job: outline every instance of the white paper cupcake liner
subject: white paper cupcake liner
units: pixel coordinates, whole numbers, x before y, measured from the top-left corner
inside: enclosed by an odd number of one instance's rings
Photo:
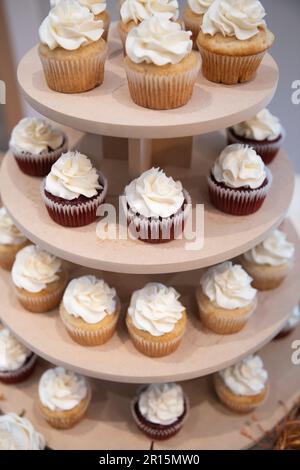
[[[272,185],[273,178],[270,170],[266,167],[267,184],[261,188],[247,191],[242,189],[240,190],[236,190],[220,186],[212,180],[211,174],[208,178],[208,185],[211,202],[220,211],[233,215],[240,216],[244,216],[252,214],[259,210],[263,203]]]
[[[18,300],[24,308],[32,313],[46,313],[58,307],[60,303],[66,286],[66,282],[63,282],[59,288],[53,292],[49,293],[45,293],[41,296],[30,296],[30,293],[24,295],[18,288],[14,286],[15,293]]]
[[[184,224],[188,217],[192,206],[192,199],[188,192],[184,190],[185,205],[174,216],[160,220],[161,219],[147,218],[137,214],[129,207],[127,207],[126,197],[122,198],[123,209],[125,214],[127,213],[127,215],[129,230],[134,239],[136,237],[144,241],[162,243],[175,239],[181,236],[184,229]]]

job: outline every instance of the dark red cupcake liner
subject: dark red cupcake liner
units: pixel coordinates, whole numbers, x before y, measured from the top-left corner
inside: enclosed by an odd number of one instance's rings
[[[37,360],[37,356],[34,354],[32,354],[22,367],[15,371],[5,372],[0,372],[0,382],[10,385],[11,384],[15,384],[20,383],[26,380],[33,372],[36,365]]]

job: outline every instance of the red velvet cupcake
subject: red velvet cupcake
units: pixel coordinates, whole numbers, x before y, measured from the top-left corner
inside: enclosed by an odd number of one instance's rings
[[[285,137],[285,132],[280,123],[279,119],[271,114],[267,109],[264,109],[255,116],[249,120],[241,123],[232,127],[227,130],[228,141],[229,145],[238,143],[240,144],[247,145],[255,149],[258,155],[260,155],[265,164],[270,164],[276,157],[281,147]]]
[[[60,130],[53,127],[50,123],[38,118],[23,118],[14,129],[11,136],[10,145],[10,149],[21,171],[29,176],[42,177],[46,176],[50,171],[52,166],[64,152],[68,151],[68,140],[66,135]]]
[[[133,417],[139,429],[148,437],[152,440],[157,441],[166,440],[176,435],[181,429],[187,416],[189,407],[188,399],[184,395],[181,386],[177,384],[157,384],[150,385],[142,389],[139,395],[133,400],[132,407],[132,411]]]
[[[125,189],[124,206],[124,210],[127,215],[129,230],[132,237],[150,243],[165,243],[181,237],[184,229],[185,223],[191,209],[192,202],[189,193],[183,188],[181,183],[170,177],[166,176],[164,172],[158,168],[153,168],[143,173],[139,178],[132,181]]]
[[[96,220],[98,207],[104,202],[107,194],[108,185],[105,177],[93,167],[91,161],[84,155],[77,152],[69,152],[62,155],[58,161],[53,166],[50,172],[42,186],[42,196],[49,214],[52,219],[57,223],[66,227],[79,227],[91,224]]]
[[[210,199],[213,205],[220,211],[233,215],[240,216],[244,216],[252,214],[258,211],[264,202],[272,184],[272,174],[264,164],[260,156],[250,147],[239,144],[235,144],[225,148],[215,163],[208,178],[208,186]]]
[[[12,335],[8,329],[5,328],[0,330],[0,382],[7,384],[14,384],[22,382],[28,378],[32,373],[36,364],[37,356],[30,351]]]

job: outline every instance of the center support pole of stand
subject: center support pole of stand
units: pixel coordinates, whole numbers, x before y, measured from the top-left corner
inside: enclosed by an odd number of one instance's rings
[[[129,139],[128,146],[129,153],[128,157],[129,165],[129,174],[131,178],[135,178],[141,175],[145,171],[151,168],[152,162],[152,140],[148,139]]]

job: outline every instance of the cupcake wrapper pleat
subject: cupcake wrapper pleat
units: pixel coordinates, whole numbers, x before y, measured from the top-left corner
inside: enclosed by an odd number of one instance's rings
[[[15,292],[18,300],[25,309],[33,313],[46,313],[53,310],[58,307],[62,298],[64,291],[65,287],[65,283],[54,292],[50,293],[45,293],[44,295],[35,297],[28,294],[23,294],[16,287]]]
[[[33,353],[30,359],[29,359],[27,363],[15,371],[5,372],[0,372],[0,382],[7,384],[15,384],[20,383],[24,381],[30,376],[34,369],[37,361],[37,356]]]
[[[202,57],[202,72],[205,78],[212,82],[233,85],[239,83],[243,83],[251,80],[254,76],[261,63],[266,51],[257,54],[246,56],[228,56],[214,53],[203,48],[197,43]]]
[[[237,333],[242,330],[254,313],[258,304],[254,304],[256,305],[246,314],[242,316],[238,316],[235,318],[226,318],[226,315],[222,316],[218,315],[208,314],[199,308],[199,315],[202,323],[206,327],[216,333],[222,335],[228,335]]]
[[[133,343],[137,350],[147,356],[152,357],[163,357],[168,355],[176,351],[180,344],[183,335],[177,337],[172,340],[166,341],[165,340],[159,341],[154,341],[148,340],[134,333],[134,331],[129,327],[129,333]]]
[[[33,155],[29,153],[23,152],[19,152],[16,148],[12,147],[10,149],[13,154],[18,165],[21,171],[26,174],[30,176],[39,177],[43,177],[47,176],[50,171],[52,166],[60,157],[64,153],[68,152],[68,139],[64,134],[64,142],[62,146],[58,149],[48,152],[44,152],[38,155]]]
[[[75,54],[71,60],[57,60],[53,58],[47,58],[40,54],[46,80],[49,88],[55,91],[63,93],[78,93],[90,90],[102,84],[104,80],[104,72],[107,49],[89,57],[77,59]]]
[[[284,140],[284,134],[282,137],[274,142],[270,141],[266,142],[251,142],[251,147],[256,151],[258,155],[260,155],[266,165],[270,164],[274,160],[278,153],[281,147]],[[229,128],[227,132],[228,142],[229,145],[234,144],[245,144],[245,140],[241,140],[236,136],[232,133]]]
[[[159,110],[164,110],[177,108],[185,105],[191,99],[194,87],[200,68],[200,60],[199,64],[190,70],[179,73],[162,76],[153,74],[136,72],[126,65],[126,71],[128,80],[129,90],[133,101],[138,105],[142,107]]]
[[[260,209],[272,185],[272,180],[273,180],[271,172],[266,167],[267,178],[268,182],[264,187],[254,190],[248,191],[238,190],[222,187],[215,183],[210,175],[208,178],[208,188],[211,202],[217,209],[225,213],[238,216],[246,216],[254,213]]]

